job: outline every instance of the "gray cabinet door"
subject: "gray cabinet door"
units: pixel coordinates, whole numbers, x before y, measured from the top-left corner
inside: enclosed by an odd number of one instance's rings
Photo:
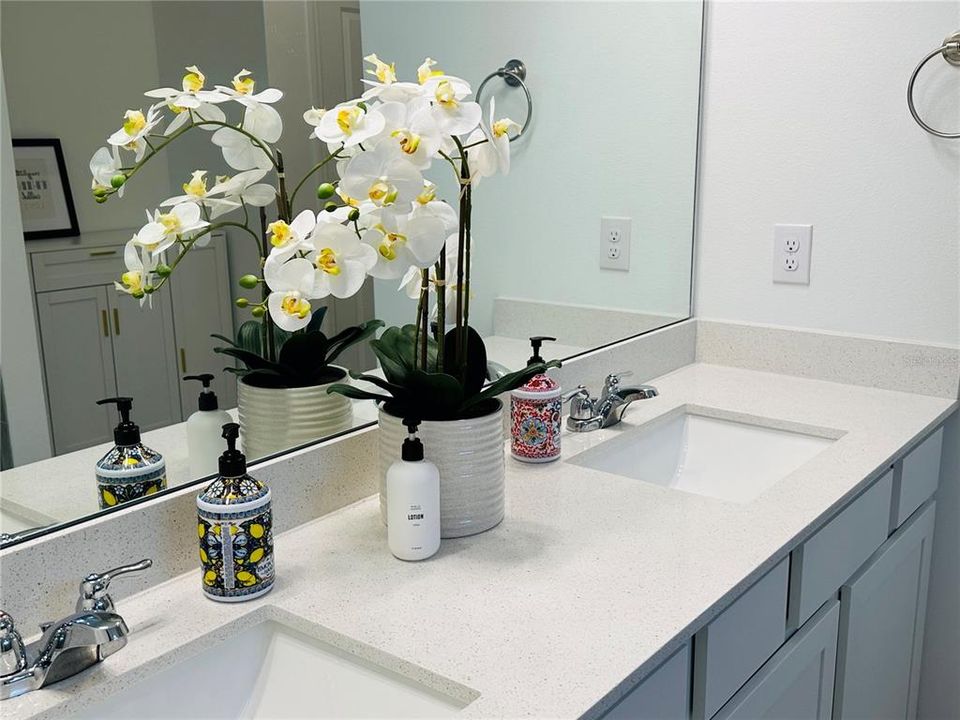
[[[603,716],[603,720],[685,720],[689,719],[690,699],[691,652],[689,642],[677,651],[644,679]]]
[[[218,397],[221,409],[236,407],[236,378],[232,374],[223,372],[223,368],[233,364],[228,357],[214,353],[213,348],[225,344],[210,337],[214,333],[233,338],[232,298],[238,295],[238,289],[230,288],[226,239],[222,233],[215,233],[206,247],[194,247],[179,265],[166,286],[157,294],[166,294],[172,299],[176,341],[169,346],[168,363],[178,371],[179,394],[184,420],[196,411],[201,385],[195,381],[184,381],[179,378],[186,374],[213,373],[216,377],[212,386]],[[235,242],[251,242],[248,238],[238,237]]]
[[[935,502],[930,502],[915,513],[841,589],[841,620],[834,716],[838,720],[899,720],[916,718],[920,665],[934,524]]]
[[[110,311],[110,322],[116,377],[117,394],[134,398],[132,418],[144,432],[180,422],[182,417],[177,382],[176,367],[170,356],[170,350],[174,345],[172,310],[169,297],[160,291],[153,296],[153,307],[141,306],[136,299],[107,288]]]
[[[96,400],[117,394],[111,338],[111,320],[106,288],[101,286],[40,293],[36,295],[47,394],[55,454],[64,454],[110,440],[112,436],[111,415],[107,408],[96,406]]]
[[[839,618],[839,603],[834,599],[829,601],[792,636],[730,700],[715,716],[712,720],[827,720],[831,717]]]

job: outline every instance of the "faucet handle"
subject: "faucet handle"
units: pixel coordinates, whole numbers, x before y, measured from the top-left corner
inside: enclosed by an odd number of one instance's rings
[[[608,374],[605,379],[603,389],[601,395],[601,400],[604,400],[617,390],[621,379],[633,375],[633,371],[622,371],[619,372]]]
[[[21,637],[14,624],[13,618],[5,612],[0,609],[0,676],[4,677],[21,672],[26,669],[27,662],[25,648]]]
[[[114,611],[114,603],[106,591],[111,581],[115,578],[123,575],[148,569],[153,564],[151,559],[144,559],[137,563],[126,565],[101,573],[92,573],[86,576],[80,584],[80,595],[76,608],[77,612],[87,611],[110,612]]]
[[[593,415],[593,407],[594,401],[586,387],[581,384],[563,397],[563,402],[570,402],[570,417],[577,419],[590,419]]]

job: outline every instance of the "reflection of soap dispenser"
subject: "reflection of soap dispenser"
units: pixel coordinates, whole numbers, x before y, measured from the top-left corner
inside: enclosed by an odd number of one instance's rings
[[[191,476],[195,479],[216,473],[218,468],[217,459],[222,449],[222,429],[225,424],[232,422],[230,415],[224,411],[219,409],[217,396],[209,387],[215,376],[208,373],[184,376],[182,380],[198,380],[204,385],[198,400],[199,409],[190,416],[186,422],[187,443]]]
[[[388,544],[391,551],[397,558],[404,560],[423,560],[436,553],[440,545],[440,485],[438,468],[431,462],[424,460],[424,448],[416,433],[420,421],[413,419],[405,419],[404,424],[410,433],[402,444],[401,459],[390,466],[386,475],[388,535]]]
[[[198,525],[203,592],[209,599],[226,602],[245,601],[265,594],[273,587],[274,579],[271,492],[265,484],[247,475],[246,458],[236,447],[240,426],[233,422],[222,425],[222,437],[227,439],[228,448],[219,458],[219,476],[197,497]]]
[[[560,384],[545,374],[537,374],[525,384],[511,393],[511,454],[516,459],[525,462],[548,462],[559,458],[561,449],[561,423],[562,401]],[[554,337],[536,336],[530,338],[533,354],[528,361],[528,365],[545,362],[539,353],[543,341],[556,341]]]
[[[166,473],[165,462],[161,454],[141,444],[140,428],[130,420],[133,399],[129,397],[116,397],[98,400],[97,405],[116,404],[122,420],[114,430],[115,446],[97,462],[95,471],[98,488],[98,498],[101,509],[110,507],[155,493],[166,488]]]

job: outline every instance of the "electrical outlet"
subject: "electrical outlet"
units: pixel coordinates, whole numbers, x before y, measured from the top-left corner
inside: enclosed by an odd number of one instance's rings
[[[599,264],[601,268],[625,271],[629,270],[631,228],[631,219],[623,217],[601,217],[601,230]]]
[[[774,283],[809,284],[812,237],[812,225],[774,225],[773,271],[772,275]]]

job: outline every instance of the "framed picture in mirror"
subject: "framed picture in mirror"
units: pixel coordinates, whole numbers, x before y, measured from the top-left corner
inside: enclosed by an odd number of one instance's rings
[[[50,137],[49,139],[12,139],[18,193],[25,240],[79,235],[79,230],[60,140]]]

